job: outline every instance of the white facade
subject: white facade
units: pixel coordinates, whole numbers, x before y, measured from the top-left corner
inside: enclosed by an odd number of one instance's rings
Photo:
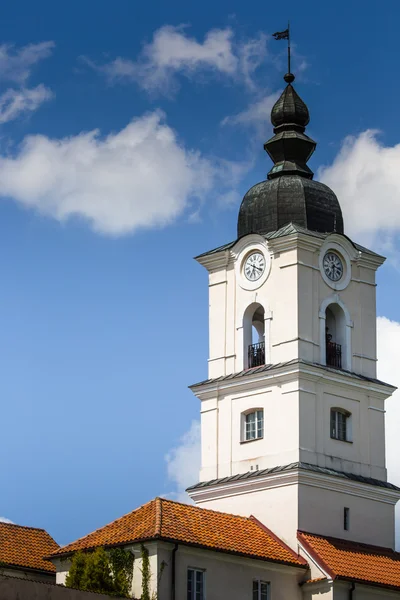
[[[346,236],[335,233],[325,236],[299,230],[289,226],[283,234],[269,240],[254,234],[243,237],[231,248],[201,256],[197,260],[209,270],[209,305],[210,339],[209,380],[191,388],[201,402],[202,459],[200,481],[205,482],[249,472],[302,463],[386,482],[384,402],[394,391],[393,387],[376,381],[376,295],[375,272],[385,259],[366,250],[357,249]],[[199,506],[245,515],[253,514],[293,547],[297,546],[296,531],[301,530],[390,547],[394,547],[394,506],[399,496],[397,491],[340,477],[293,469],[280,473],[266,473],[260,477],[213,484],[189,492]],[[255,281],[248,281],[244,273],[247,257],[255,252],[261,252],[265,258],[265,272]],[[249,372],[248,346],[258,342],[265,343],[265,364],[272,368]],[[263,411],[263,435],[247,441],[245,429],[246,415],[253,411]],[[338,281],[332,282],[324,271],[324,258],[329,251],[340,257],[344,269]],[[346,416],[346,439],[337,439],[332,434],[332,420],[335,409]],[[341,350],[341,368],[326,368],[328,338]],[[350,516],[350,523],[344,524],[345,508]]]

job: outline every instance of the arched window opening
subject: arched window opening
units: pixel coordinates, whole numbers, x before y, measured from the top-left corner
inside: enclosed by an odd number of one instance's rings
[[[344,362],[345,349],[345,342],[346,326],[344,313],[340,306],[336,304],[331,304],[326,309],[325,330],[326,352],[326,364],[337,369],[341,369]]]
[[[243,441],[250,441],[263,438],[264,432],[264,418],[263,409],[253,409],[250,411],[248,411],[242,415]]]
[[[244,353],[245,361],[244,368],[250,368],[260,366],[265,364],[265,323],[264,308],[258,304],[252,304],[246,309],[243,322],[244,344]]]
[[[338,408],[331,408],[330,427],[330,434],[331,438],[341,441],[352,442],[351,413],[344,409]]]

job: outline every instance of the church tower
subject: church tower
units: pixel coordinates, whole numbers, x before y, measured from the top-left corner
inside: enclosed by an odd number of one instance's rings
[[[266,179],[252,187],[245,195],[239,211],[237,240],[196,257],[209,272],[209,379],[190,387],[201,402],[201,426],[202,446],[200,482],[187,491],[198,506],[244,515],[252,514],[295,549],[298,530],[394,548],[394,507],[400,495],[396,487],[387,482],[385,459],[385,401],[396,388],[376,379],[376,270],[386,259],[350,240],[345,234],[341,209],[333,190],[315,180],[307,163],[317,144],[304,132],[309,121],[308,109],[293,87],[294,76],[289,72],[285,77],[286,87],[271,111],[274,136],[263,146],[274,163]]]

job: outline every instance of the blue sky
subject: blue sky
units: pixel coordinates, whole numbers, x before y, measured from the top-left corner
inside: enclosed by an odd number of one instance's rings
[[[395,347],[400,353],[400,278],[398,264],[400,136],[398,109],[397,25],[400,7],[394,0],[381,5],[371,1],[286,3],[222,1],[216,3],[160,2],[104,1],[58,3],[17,0],[3,7],[1,23],[0,78],[0,350],[3,429],[0,441],[0,464],[6,491],[1,495],[0,514],[18,523],[44,527],[62,544],[97,528],[159,494],[178,494],[193,475],[197,445],[198,403],[186,386],[207,376],[207,276],[191,257],[235,238],[237,211],[242,196],[251,185],[264,178],[271,165],[261,146],[270,134],[268,111],[283,86],[285,43],[272,40],[270,34],[292,22],[295,86],[312,113],[308,132],[319,144],[310,165],[337,193],[344,209],[346,230],[354,239],[390,256],[379,275],[378,310],[381,320],[382,375],[396,383]],[[400,414],[391,399],[390,476],[400,484],[394,437]]]

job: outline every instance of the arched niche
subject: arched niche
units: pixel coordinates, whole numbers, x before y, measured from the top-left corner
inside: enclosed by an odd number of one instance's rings
[[[351,351],[351,330],[353,326],[348,309],[340,299],[337,294],[326,299],[322,304],[320,310],[320,347],[321,351],[320,360],[321,364],[341,369],[352,370]]]
[[[244,367],[245,369],[263,365],[265,364],[265,311],[263,306],[258,303],[253,303],[245,309],[243,320],[243,346]]]

